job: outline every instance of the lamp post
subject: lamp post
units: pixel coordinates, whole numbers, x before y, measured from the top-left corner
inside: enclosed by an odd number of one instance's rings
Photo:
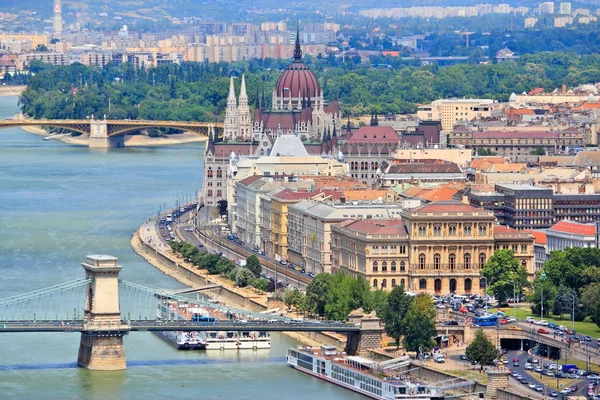
[[[516,320],[516,306],[517,302],[516,293],[516,281],[513,281],[513,301],[514,317]]]
[[[543,271],[541,275],[540,274],[541,288],[541,318],[539,319],[543,319],[544,305],[543,288],[544,290],[543,282],[544,282],[546,278],[546,275]]]

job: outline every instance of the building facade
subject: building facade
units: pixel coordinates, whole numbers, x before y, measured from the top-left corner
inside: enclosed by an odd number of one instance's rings
[[[593,248],[598,248],[597,224],[585,224],[567,220],[556,223],[546,231],[547,243],[546,250],[549,255],[552,251],[563,250],[568,247]]]
[[[456,201],[439,201],[402,212],[402,224],[393,224],[388,221],[363,221],[354,227],[350,222],[332,226],[333,258],[332,272],[343,270],[355,276],[361,276],[368,280],[373,288],[391,289],[392,284],[398,285],[403,284],[408,291],[438,294],[482,293],[487,283],[480,276],[482,267],[497,249],[511,249],[532,278],[534,271],[534,260],[533,235],[529,232],[521,232],[511,228],[495,225],[496,220],[492,212],[478,208]]]

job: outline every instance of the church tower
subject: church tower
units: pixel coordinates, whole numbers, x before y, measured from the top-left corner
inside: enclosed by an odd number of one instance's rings
[[[250,115],[250,111],[248,103],[248,98],[246,90],[245,77],[246,76],[242,75],[241,87],[239,99],[238,104],[237,112],[239,131],[239,136],[242,141],[247,141],[252,139],[252,125]]]
[[[238,129],[237,130],[238,124],[238,116],[233,77],[230,77],[230,86],[224,123],[224,140],[236,140]]]

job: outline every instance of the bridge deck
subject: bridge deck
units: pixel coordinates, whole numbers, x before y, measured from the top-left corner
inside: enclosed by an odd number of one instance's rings
[[[264,322],[250,321],[246,322],[232,321],[218,321],[213,324],[199,323],[188,321],[133,321],[129,324],[124,323],[117,328],[86,326],[82,320],[77,321],[0,321],[0,333],[21,332],[91,332],[114,331],[235,331],[284,332],[336,332],[340,333],[359,332],[360,328],[354,325],[339,323],[295,322],[280,321],[276,322]]]

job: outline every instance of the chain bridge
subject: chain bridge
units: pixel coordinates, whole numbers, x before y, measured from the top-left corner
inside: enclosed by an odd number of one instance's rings
[[[89,255],[83,265],[86,276],[42,289],[0,300],[0,333],[23,332],[63,332],[80,333],[81,337],[77,364],[92,370],[119,370],[127,368],[122,338],[131,332],[148,331],[254,331],[335,332],[347,334],[346,351],[352,354],[358,350],[362,340],[374,332],[382,335],[379,329],[365,329],[355,325],[330,321],[299,320],[231,307],[205,299],[185,297],[174,292],[150,288],[121,279],[117,276],[123,267],[119,265],[116,257],[101,255]],[[195,321],[189,310],[202,310],[216,316],[215,320],[210,322]]]
[[[160,127],[165,128],[170,128],[183,130],[206,136],[212,132],[223,127],[223,123],[217,123],[178,121],[123,120],[109,120],[103,119],[97,120],[93,118],[79,120],[71,119],[67,120],[49,119],[27,119],[5,120],[0,121],[0,129],[9,127],[32,126],[43,126],[61,128],[84,134],[90,137],[89,148],[100,148],[123,147],[124,143],[124,135],[144,129]]]

